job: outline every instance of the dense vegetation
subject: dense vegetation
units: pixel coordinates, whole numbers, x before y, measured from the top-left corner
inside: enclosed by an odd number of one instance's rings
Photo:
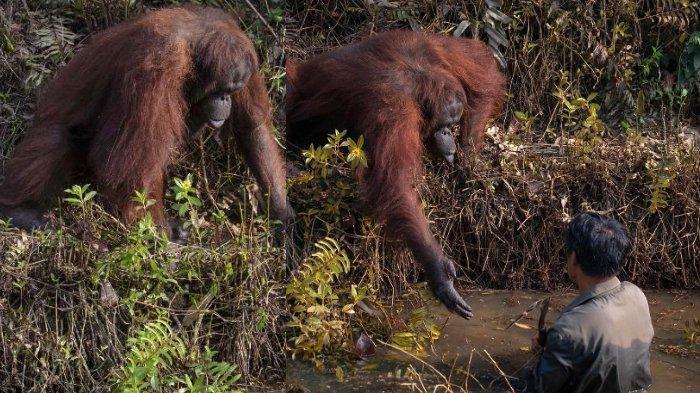
[[[560,289],[569,286],[563,267],[563,234],[568,218],[583,210],[596,210],[624,221],[634,239],[634,247],[623,277],[645,288],[697,288],[700,271],[698,263],[700,232],[700,132],[697,121],[700,110],[700,3],[682,1],[610,1],[602,2],[514,1],[404,1],[315,0],[289,3],[285,27],[285,56],[297,61],[384,29],[409,29],[480,38],[487,42],[510,76],[508,100],[503,114],[487,132],[486,149],[479,157],[463,157],[455,168],[425,160],[429,168],[418,184],[428,216],[443,246],[466,273],[459,280],[464,287]],[[315,241],[329,237],[337,240],[351,262],[347,274],[335,260],[344,256],[323,254],[332,274],[344,274],[352,280],[316,276],[323,294],[312,305],[296,288],[292,290],[295,352],[315,360],[321,348],[340,348],[355,354],[363,330],[404,349],[419,350],[427,339],[434,338],[429,319],[416,314],[397,318],[395,308],[388,312],[377,299],[394,300],[398,294],[420,294],[412,284],[421,276],[409,253],[401,245],[383,238],[382,227],[358,212],[358,190],[354,186],[351,168],[361,160],[353,147],[361,141],[344,141],[329,135],[329,143],[306,152],[304,163],[297,159],[301,173],[290,180],[290,194],[305,228],[307,252],[315,251]],[[363,293],[362,312],[343,314],[346,305],[358,305],[355,293]],[[305,274],[313,274],[324,259],[313,258],[307,262]],[[373,304],[380,312],[369,310],[363,304]]]
[[[128,229],[103,211],[92,188],[73,187],[55,212],[59,229],[51,233],[24,233],[0,224],[0,390],[89,391],[143,391],[144,387],[162,391],[199,391],[206,384],[209,390],[225,392],[251,385],[278,384],[284,380],[283,324],[286,313],[284,285],[284,257],[275,233],[279,226],[258,212],[254,181],[235,154],[227,154],[210,135],[190,141],[182,164],[174,168],[169,186],[169,213],[184,220],[191,235],[185,245],[169,244],[148,217]],[[2,50],[0,74],[0,153],[5,159],[31,119],[36,96],[55,70],[69,59],[93,33],[152,7],[176,3],[168,1],[137,2],[133,1],[80,2],[60,1],[10,1],[0,6],[0,39]],[[213,2],[241,17],[241,24],[257,46],[271,97],[279,104],[283,87],[282,48],[272,32],[278,33],[283,9],[273,2],[256,10],[268,16],[262,21],[251,7],[242,2]]]
[[[352,168],[363,164],[362,142],[331,135],[328,145],[309,150],[303,158],[290,157],[300,171],[289,180],[291,198],[299,216],[299,229],[306,242],[299,275],[285,283],[284,254],[275,238],[276,225],[258,212],[253,181],[239,161],[226,155],[211,135],[190,142],[184,162],[173,169],[169,212],[183,216],[192,234],[185,245],[166,243],[147,218],[128,229],[105,213],[91,187],[72,187],[54,213],[60,229],[50,233],[24,233],[0,223],[0,389],[64,391],[91,390],[194,390],[206,383],[212,391],[281,383],[284,378],[284,349],[318,361],[329,348],[350,350],[363,329],[399,347],[418,351],[439,332],[420,310],[399,319],[388,305],[401,293],[429,295],[414,283],[420,275],[403,246],[383,239],[382,226],[360,214]],[[562,234],[567,218],[584,209],[600,210],[625,222],[636,241],[625,277],[644,287],[696,288],[700,278],[700,134],[697,121],[700,111],[700,2],[684,0],[614,0],[603,2],[515,1],[504,3],[494,0],[402,1],[336,0],[284,1],[209,0],[201,2],[233,11],[257,47],[275,106],[277,124],[283,132],[284,58],[301,59],[383,29],[402,28],[481,38],[488,41],[510,77],[508,102],[502,116],[488,132],[486,148],[480,157],[461,157],[457,167],[432,164],[419,184],[430,221],[448,253],[463,267],[462,286],[555,289],[567,285],[562,267]],[[10,0],[0,6],[0,162],[6,158],[30,122],[37,95],[47,80],[93,33],[154,7],[180,1],[126,1]]]

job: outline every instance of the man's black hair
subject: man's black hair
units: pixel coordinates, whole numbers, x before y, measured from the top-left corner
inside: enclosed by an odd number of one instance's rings
[[[625,259],[631,248],[631,243],[626,230],[619,222],[611,218],[604,217],[596,213],[580,213],[569,224],[566,244],[568,252],[575,252],[577,261],[584,273],[593,277],[609,277],[617,275],[622,270]]]

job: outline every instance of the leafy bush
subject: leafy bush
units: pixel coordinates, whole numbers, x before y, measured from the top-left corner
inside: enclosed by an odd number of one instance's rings
[[[357,171],[368,166],[362,136],[356,141],[345,137],[346,133],[336,131],[328,136],[326,144],[318,147],[312,146],[303,152],[306,168],[290,180],[298,215],[302,217],[306,243],[314,242],[314,249],[287,286],[287,298],[291,304],[289,341],[292,358],[299,356],[311,360],[319,367],[323,367],[325,355],[333,356],[343,352],[357,356],[353,339],[365,334],[369,337],[382,338],[407,351],[422,353],[427,345],[439,337],[439,329],[427,312],[427,307],[420,306],[404,317],[401,307],[386,307],[377,295],[373,283],[381,275],[374,271],[375,266],[369,267],[356,257],[353,264],[342,246],[357,247],[356,241],[347,237],[371,238],[377,224],[357,211],[360,201],[354,177]],[[426,299],[436,300],[430,291],[425,291],[411,291],[409,298],[425,304]],[[345,230],[351,220],[361,220],[363,224],[349,235]]]
[[[161,317],[147,323],[136,335],[127,340],[128,350],[124,364],[117,373],[115,379],[116,391],[125,393],[151,391],[223,392],[241,392],[234,387],[241,375],[235,374],[236,366],[225,362],[218,362],[212,359],[217,354],[206,346],[203,353],[189,350],[185,342],[175,333],[169,323]],[[183,376],[182,368],[188,371]]]
[[[350,260],[334,239],[326,238],[315,243],[317,251],[305,260],[298,273],[292,279],[287,288],[287,297],[292,305],[292,314],[288,327],[293,329],[290,340],[292,344],[291,351],[292,359],[298,355],[313,360],[319,368],[322,364],[318,359],[318,355],[334,350],[346,349],[351,333],[349,322],[344,314],[353,314],[355,306],[371,292],[371,288],[366,286],[344,285],[341,277],[350,272]]]
[[[252,381],[262,368],[275,367],[281,373],[283,369],[281,318],[285,314],[281,280],[284,263],[269,237],[275,232],[262,226],[268,220],[254,219],[235,227],[227,220],[214,224],[200,218],[209,228],[205,243],[176,246],[169,243],[146,210],[151,203],[143,193],[136,193],[145,217],[126,229],[94,203],[96,194],[85,185],[69,188],[59,222],[76,222],[71,225],[59,225],[56,232],[26,234],[4,224],[0,238],[0,296],[1,328],[0,356],[5,359],[0,370],[9,386],[30,386],[41,383],[53,390],[75,390],[70,386],[89,386],[89,380],[103,388],[108,377],[119,391],[167,391],[182,389],[189,391],[231,391],[240,377]],[[30,370],[31,380],[22,379],[12,369],[35,364]],[[213,235],[234,229],[226,240],[218,244],[212,241]],[[49,299],[62,311],[47,313],[41,305]],[[198,191],[192,183],[188,191],[195,195]],[[98,368],[88,376],[82,371]],[[54,373],[63,375],[62,379],[54,380]],[[256,341],[254,348],[247,344],[250,339]]]

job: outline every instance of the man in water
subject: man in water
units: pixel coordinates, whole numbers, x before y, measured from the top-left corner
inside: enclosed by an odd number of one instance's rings
[[[540,359],[529,378],[526,392],[645,392],[651,385],[649,361],[649,347],[654,334],[647,300],[642,291],[632,283],[622,282],[616,277],[622,269],[631,244],[626,231],[618,221],[593,213],[582,213],[574,218],[568,226],[567,245],[567,272],[572,281],[577,285],[580,295],[564,309],[556,323],[546,332]],[[533,338],[533,348],[538,348],[541,344],[537,336]]]

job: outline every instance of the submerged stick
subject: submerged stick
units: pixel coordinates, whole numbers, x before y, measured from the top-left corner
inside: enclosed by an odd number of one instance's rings
[[[467,374],[464,384],[464,388],[467,393],[468,391],[468,384],[470,376],[470,372],[473,355],[475,348],[472,348],[471,352],[470,353],[466,374]]]
[[[511,321],[509,325],[504,329],[507,330],[512,327],[512,326],[523,318],[527,316],[527,315],[541,304],[544,300],[545,299],[539,299],[526,308],[520,315]]]
[[[390,343],[385,342],[381,340],[376,340],[380,343],[395,350],[397,350],[404,354],[409,356],[423,365],[431,369],[436,375],[440,376],[448,387],[451,385],[450,381],[442,373],[429,363],[421,359],[407,351],[401,348]]]
[[[509,388],[512,393],[516,393],[515,389],[514,389],[509,381],[507,376],[501,369],[498,365],[496,361],[492,358],[488,351],[484,349],[483,352],[485,353],[496,369],[498,371],[505,381]]]

